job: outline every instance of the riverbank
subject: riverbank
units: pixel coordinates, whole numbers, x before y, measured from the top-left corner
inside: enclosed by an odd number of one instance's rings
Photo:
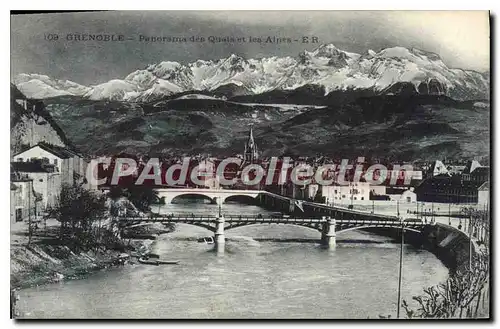
[[[54,226],[49,223],[48,227],[38,230],[33,238],[30,244],[21,223],[16,223],[18,227],[13,227],[10,254],[11,264],[10,273],[11,288],[24,288],[68,280],[84,278],[93,272],[114,266],[121,266],[128,263],[131,252],[148,253],[155,236],[151,236],[149,240],[139,239],[132,234],[121,242],[119,248],[109,248],[101,247],[97,250],[84,251],[78,252],[73,251],[67,246],[56,243],[52,240],[47,238]]]
[[[84,277],[92,272],[112,266],[121,265],[125,262],[122,252],[114,250],[105,250],[76,253],[72,251],[66,246],[56,246],[48,245],[32,244],[29,246],[17,246],[11,248],[11,288],[24,288],[73,279],[79,279]]]

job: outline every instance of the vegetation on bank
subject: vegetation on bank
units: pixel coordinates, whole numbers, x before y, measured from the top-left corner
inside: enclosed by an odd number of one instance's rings
[[[451,274],[449,278],[443,283],[436,286],[432,286],[424,289],[424,294],[419,296],[414,296],[412,299],[418,303],[418,307],[413,310],[404,299],[402,306],[406,313],[407,318],[438,318],[442,319],[457,318],[478,318],[478,316],[487,316],[487,314],[481,314],[486,303],[489,303],[489,296],[486,298],[486,293],[489,275],[489,260],[487,254],[480,254],[474,261],[470,268],[461,268],[457,271]]]
[[[469,220],[469,236],[479,238],[478,245],[481,246],[477,253],[473,253],[468,262],[462,262],[446,281],[438,285],[425,288],[422,295],[416,296],[412,298],[418,305],[416,309],[410,307],[407,301],[402,302],[407,318],[438,318],[442,319],[455,318],[468,318],[489,317],[489,298],[490,254],[487,241],[481,240],[481,233],[478,237],[478,232],[485,231],[485,237],[489,236],[490,213],[486,210],[482,211],[475,210],[471,208],[465,208],[461,211],[466,214]]]
[[[47,217],[57,220],[58,225],[44,226],[41,222],[30,221],[25,232],[17,232],[13,240],[11,251],[11,287],[25,287],[59,281],[66,278],[77,278],[95,270],[123,263],[122,252],[129,250],[147,249],[146,245],[151,242],[133,241],[133,234],[129,233],[127,237],[122,236],[118,223],[117,213],[119,209],[125,207],[128,201],[118,202],[102,194],[88,190],[78,185],[74,186],[64,185],[62,189],[56,206],[48,210]],[[137,190],[115,191],[113,198],[127,196],[133,200],[132,204],[139,210],[148,210],[155,197],[155,191]]]
[[[60,224],[58,238],[61,244],[67,246],[72,250],[77,251],[82,250],[97,249],[116,241],[109,225],[105,228],[102,227],[102,222],[106,220],[108,216],[108,208],[106,205],[106,197],[88,190],[78,185],[74,186],[64,185],[61,191],[57,206],[49,210],[48,216],[57,220]]]
[[[109,198],[113,200],[116,200],[123,197],[127,198],[135,207],[138,211],[146,212],[151,211],[151,204],[157,203],[164,204],[165,202],[164,198],[159,198],[157,191],[148,186],[139,185],[131,184],[124,186],[112,186],[108,194]]]

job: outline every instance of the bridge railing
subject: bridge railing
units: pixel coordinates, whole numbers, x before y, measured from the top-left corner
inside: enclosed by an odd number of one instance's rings
[[[216,222],[218,216],[210,214],[201,215],[197,215],[193,214],[151,214],[150,216],[138,217],[128,217],[120,218],[124,221],[129,222],[204,222]],[[322,216],[321,218],[317,218],[309,217],[305,218],[299,217],[267,217],[260,215],[251,216],[233,215],[225,215],[225,222],[237,222],[272,223],[296,223],[301,224],[322,223],[328,220]],[[349,225],[390,227],[399,226],[403,223],[407,227],[421,227],[427,225],[420,220],[406,220],[402,222],[399,220],[393,220],[372,218],[362,219],[342,218],[340,219],[336,219],[337,224],[342,225],[349,224]]]

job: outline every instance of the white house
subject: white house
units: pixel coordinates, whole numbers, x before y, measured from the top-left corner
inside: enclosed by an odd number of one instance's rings
[[[370,187],[369,183],[363,182],[349,182],[349,185],[340,185],[336,184],[332,185],[326,185],[322,186],[322,196],[324,197],[327,204],[338,203],[347,203],[353,201],[361,201],[370,200]]]
[[[400,198],[400,202],[411,203],[415,203],[417,200],[417,196],[415,192],[414,193],[413,188],[407,190],[402,193]]]
[[[490,185],[489,181],[485,181],[478,189],[478,205],[488,205],[489,201],[490,194],[489,193]]]
[[[408,188],[410,189],[398,188],[393,188],[389,191],[387,195],[388,195],[391,201],[398,201],[408,203],[412,203],[417,201],[417,196],[415,192],[413,187]]]
[[[382,195],[386,195],[386,186],[384,185],[371,185],[370,188],[371,193],[375,195],[382,196]]]
[[[35,160],[39,160],[45,165],[49,164],[54,166],[55,172],[61,174],[61,180],[62,184],[67,184],[72,185],[77,181],[84,178],[86,167],[84,159],[77,153],[67,148],[43,143],[38,143],[28,149],[13,155],[13,162],[34,162]]]

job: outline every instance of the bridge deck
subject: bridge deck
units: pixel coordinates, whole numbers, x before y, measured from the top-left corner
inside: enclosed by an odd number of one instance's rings
[[[328,219],[318,218],[283,217],[278,218],[272,217],[246,216],[232,215],[226,215],[223,222],[232,223],[236,222],[241,223],[285,223],[292,224],[296,223],[305,224],[319,224],[327,222]],[[180,223],[193,222],[216,223],[218,220],[217,216],[213,215],[193,216],[177,215],[179,216],[165,215],[155,215],[157,216],[141,217],[121,217],[118,219],[122,222],[147,222]],[[336,219],[335,221],[337,225],[341,224],[360,225],[395,226],[401,226],[401,221],[389,219]],[[418,220],[407,220],[403,222],[405,226],[423,226],[427,225]]]

